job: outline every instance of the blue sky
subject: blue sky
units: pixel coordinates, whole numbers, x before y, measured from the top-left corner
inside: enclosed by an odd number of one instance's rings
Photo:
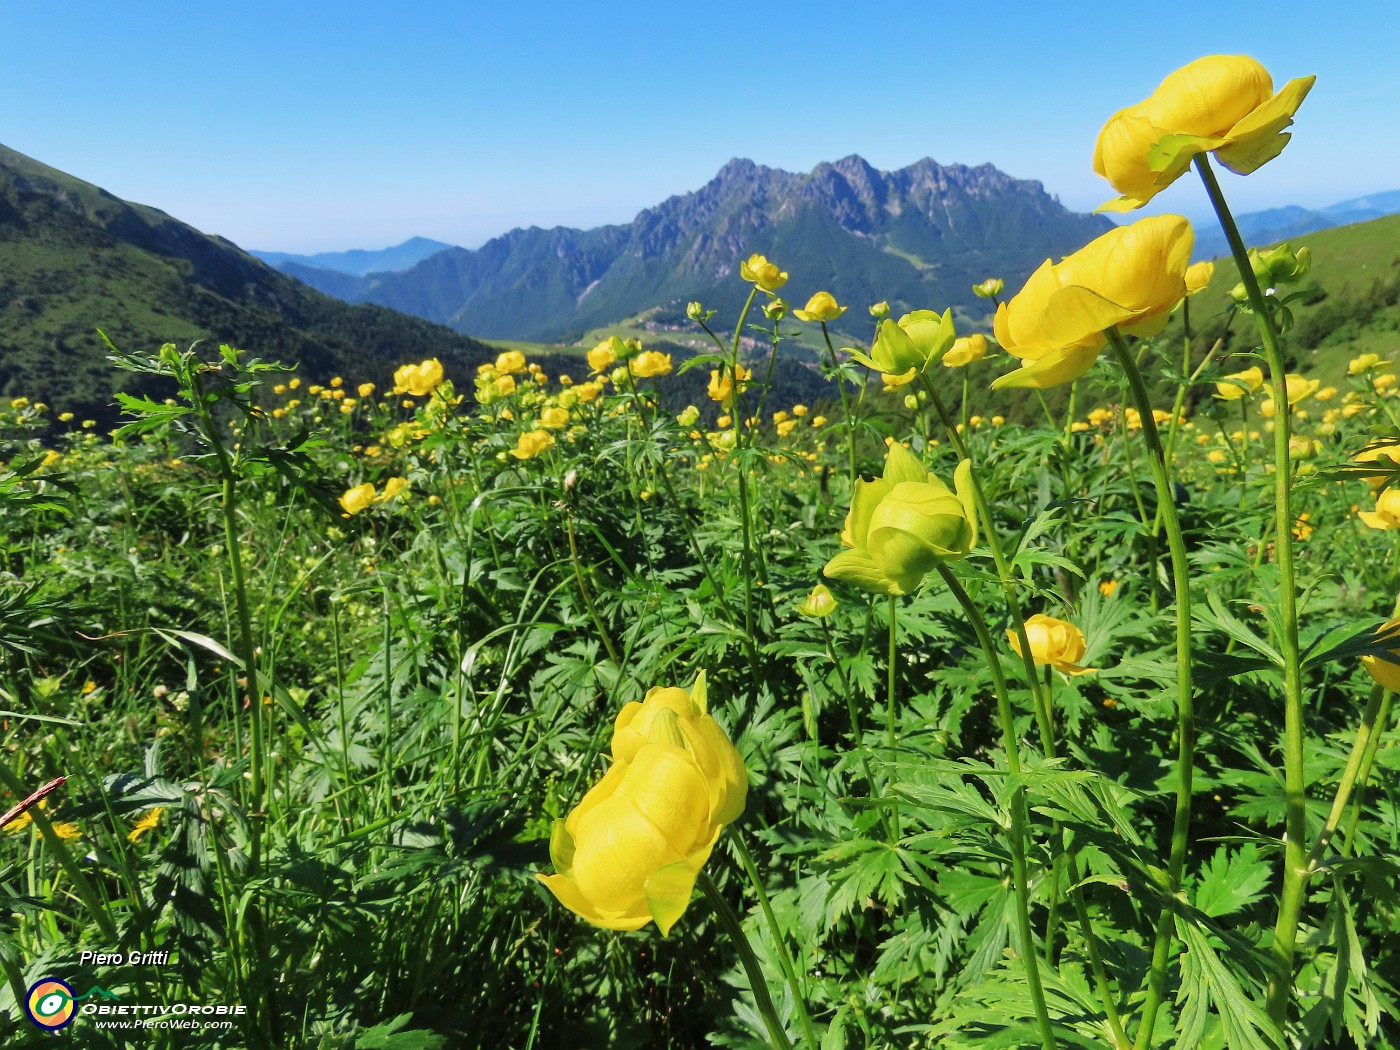
[[[1283,156],[1249,178],[1226,182],[1238,212],[1289,203],[1320,205],[1400,185],[1400,4],[1184,2],[1156,5],[1143,17],[1129,5],[953,2],[887,3],[864,15],[851,3],[490,3],[155,0],[0,1],[0,143],[249,248],[302,251],[385,246],[419,234],[471,247],[516,225],[596,225],[629,220],[642,208],[700,186],[734,155],[799,172],[855,152],[887,170],[930,156],[942,163],[992,163],[1018,177],[1039,179],[1069,207],[1087,211],[1113,194],[1089,168],[1094,137],[1112,111],[1142,99],[1169,71],[1205,53],[1252,53],[1282,82],[1312,72],[1319,76]],[[1186,178],[1161,198],[1167,209],[1202,215],[1200,189]]]

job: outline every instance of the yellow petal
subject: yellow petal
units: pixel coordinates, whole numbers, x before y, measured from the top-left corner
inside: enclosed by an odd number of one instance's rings
[[[666,936],[688,907],[699,872],[708,859],[721,831],[717,826],[707,842],[683,860],[663,867],[654,872],[645,882],[645,895],[650,912],[662,934]]]

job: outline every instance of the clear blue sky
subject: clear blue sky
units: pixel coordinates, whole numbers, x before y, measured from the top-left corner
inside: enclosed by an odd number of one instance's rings
[[[300,251],[386,246],[416,234],[473,247],[518,224],[590,226],[630,220],[640,209],[702,185],[731,156],[798,171],[856,152],[886,170],[929,156],[942,163],[992,163],[1018,177],[1039,179],[1070,207],[1087,211],[1113,194],[1089,167],[1094,137],[1111,112],[1145,97],[1169,71],[1205,53],[1252,53],[1281,82],[1312,72],[1319,76],[1283,156],[1249,179],[1230,179],[1226,186],[1238,211],[1292,203],[1317,205],[1400,186],[1400,4],[1178,2],[1138,7],[1123,3],[888,2],[866,14],[843,2],[610,3],[310,0],[0,1],[0,143],[249,248]],[[1199,189],[1184,178],[1164,203],[1193,217],[1203,212]]]

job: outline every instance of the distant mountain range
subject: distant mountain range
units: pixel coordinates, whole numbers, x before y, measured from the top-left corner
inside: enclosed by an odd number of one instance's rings
[[[863,336],[869,324],[864,306],[885,298],[898,310],[954,306],[983,315],[986,305],[972,296],[971,285],[989,276],[1002,276],[1014,287],[1047,257],[1065,255],[1112,226],[1107,218],[1070,213],[1037,182],[1012,178],[992,166],[941,165],[928,158],[895,172],[881,172],[856,155],[799,174],[732,160],[706,186],[642,211],[632,223],[591,229],[516,229],[473,251],[450,247],[407,268],[364,274],[312,257],[266,256],[285,272],[325,292],[351,302],[374,302],[487,338],[565,341],[598,326],[644,317],[662,328],[683,324],[686,301],[736,311],[747,289],[737,278],[738,263],[753,251],[770,256],[793,275],[784,296],[797,306],[823,288],[855,307],[842,326]]]
[[[113,388],[143,388],[146,383],[113,370],[96,330],[102,328],[120,348],[151,351],[165,342],[186,344],[197,339],[228,342],[268,359],[300,364],[302,374],[314,379],[336,374],[383,383],[398,363],[436,355],[459,376],[497,351],[453,331],[376,306],[348,306],[284,275],[221,238],[206,235],[152,207],[134,204],[0,145],[0,390],[8,397],[24,395],[70,410],[110,419]]]
[[[1315,231],[1369,220],[1400,212],[1400,190],[1377,193],[1341,202],[1319,209],[1289,206],[1242,214],[1235,218],[1245,243],[1251,245],[1264,245],[1297,238]],[[1198,224],[1194,256],[1199,259],[1210,259],[1230,254],[1224,235],[1217,225]]]
[[[322,269],[360,277],[375,272],[386,272],[406,269],[431,256],[456,246],[423,237],[413,237],[399,245],[377,250],[354,249],[340,252],[326,252],[308,255],[253,250],[249,252],[272,266],[280,268],[289,265]]]

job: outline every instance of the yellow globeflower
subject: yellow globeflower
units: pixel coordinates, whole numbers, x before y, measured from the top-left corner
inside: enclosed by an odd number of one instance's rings
[[[740,364],[735,364],[732,376],[727,366],[719,370],[711,370],[707,392],[709,397],[720,404],[721,408],[727,412],[733,408],[735,396],[743,391],[747,382],[751,377],[751,371]]]
[[[1214,263],[1210,261],[1203,261],[1190,265],[1184,275],[1188,297],[1206,289],[1213,275]]]
[[[1353,457],[1354,461],[1360,464],[1376,464],[1381,468],[1381,472],[1362,476],[1376,490],[1391,483],[1400,467],[1400,444],[1379,444],[1365,448]],[[1347,414],[1344,408],[1343,415]]]
[[[540,426],[546,429],[553,430],[562,429],[569,424],[569,413],[567,409],[560,407],[546,407],[540,413]]]
[[[740,273],[743,280],[753,282],[761,289],[770,293],[775,292],[787,282],[789,275],[761,254],[754,254],[741,264]]]
[[[443,367],[437,359],[433,358],[424,361],[417,365],[404,365],[394,372],[394,394],[409,394],[416,397],[428,396],[443,381]]]
[[[534,458],[555,446],[555,438],[546,430],[534,430],[521,435],[518,440],[516,448],[509,450],[511,455],[518,459],[523,460]]]
[[[1224,377],[1224,381],[1216,384],[1217,397],[1224,400],[1238,400],[1258,391],[1265,381],[1262,369],[1256,366]]]
[[[1385,488],[1377,498],[1375,512],[1359,511],[1358,516],[1369,528],[1380,530],[1388,530],[1400,527],[1400,488]]]
[[[901,386],[911,381],[949,351],[956,338],[951,308],[940,314],[930,310],[920,310],[905,314],[896,321],[888,319],[882,320],[869,356],[852,348],[845,348],[852,358],[866,367],[880,372],[885,378],[886,389]]]
[[[1088,673],[1097,669],[1083,667],[1078,664],[1086,652],[1086,643],[1083,633],[1071,623],[1041,614],[1034,614],[1024,624],[1033,663],[1037,665],[1049,665],[1067,674],[1076,675]],[[1011,646],[1018,656],[1022,655],[1018,633],[1008,630],[1007,635]]]
[[[367,382],[357,385],[357,393],[360,399],[365,399],[371,397],[375,391],[375,384],[371,382]]]
[[[515,350],[507,350],[498,355],[494,365],[495,371],[502,375],[514,375],[526,370],[527,364],[525,356],[522,352]]]
[[[690,692],[680,688],[652,688],[641,703],[627,703],[615,722],[612,744],[613,765],[564,820],[555,821],[549,849],[557,874],[537,876],[562,904],[593,925],[612,930],[637,930],[654,920],[664,937],[687,909],[696,879],[724,827],[743,813],[748,778],[743,759],[707,710],[703,671]]]
[[[1100,132],[1094,151],[1093,166],[1122,196],[1101,206],[1101,210],[1124,211],[1141,207],[1183,174],[1197,155],[1213,151],[1222,165],[1239,174],[1249,174],[1279,154],[1291,136],[1285,131],[1316,78],[1312,76],[1295,79],[1274,95],[1272,78],[1262,65],[1249,56],[1213,55],[1196,60],[1170,74],[1148,99],[1115,113]]]
[[[1391,692],[1400,692],[1400,663],[1391,662],[1378,656],[1362,656],[1361,661],[1363,666],[1375,681]],[[1392,619],[1379,626],[1375,631],[1378,642],[1396,643],[1396,647],[1389,649],[1391,655],[1400,658],[1400,619]]]
[[[1185,275],[1193,243],[1193,233],[1187,220],[1174,214],[1147,218],[1108,232],[1057,264],[1047,259],[1014,298],[999,305],[994,324],[996,339],[1006,351],[1022,360],[1021,368],[994,381],[992,388],[1020,387],[1049,388],[1074,380],[1089,370],[1107,339],[1106,330],[1115,327],[1128,334],[1148,336],[1157,332],[1165,325],[1170,310],[1186,295]]]
[[[1352,359],[1348,366],[1348,374],[1353,375],[1363,374],[1367,372],[1390,366],[1391,362],[1381,360],[1380,355],[1375,353],[1366,353]]]
[[[819,291],[808,300],[805,308],[793,310],[794,316],[803,321],[811,323],[834,321],[847,311],[847,307],[838,305],[834,297],[826,291]]]
[[[1320,380],[1309,380],[1298,374],[1286,374],[1285,379],[1287,401],[1290,406],[1296,405],[1310,396],[1320,387]]]
[[[656,351],[643,351],[631,362],[631,369],[634,375],[643,378],[664,376],[671,373],[672,369],[671,355]]]
[[[976,535],[976,515],[971,492],[971,462],[963,460],[955,471],[953,490],[928,472],[911,452],[895,441],[888,450],[883,477],[872,481],[858,480],[840,540],[845,549],[827,563],[823,574],[873,592],[894,595],[911,593],[920,585],[925,575],[943,563],[964,557],[972,548]]]
[[[987,340],[984,334],[976,333],[970,336],[956,338],[951,347],[941,358],[941,364],[951,368],[962,367],[984,358],[987,350]]]
[[[355,515],[365,510],[373,503],[375,496],[375,486],[368,482],[348,489],[341,497],[339,502],[347,517]]]
[[[409,486],[408,480],[404,477],[397,476],[388,478],[383,489],[377,498],[376,502],[386,502],[394,499],[401,495]]]
[[[599,343],[587,353],[587,359],[591,370],[595,373],[602,373],[609,369],[617,360],[619,351],[622,347],[622,341],[616,337],[612,337]]]

